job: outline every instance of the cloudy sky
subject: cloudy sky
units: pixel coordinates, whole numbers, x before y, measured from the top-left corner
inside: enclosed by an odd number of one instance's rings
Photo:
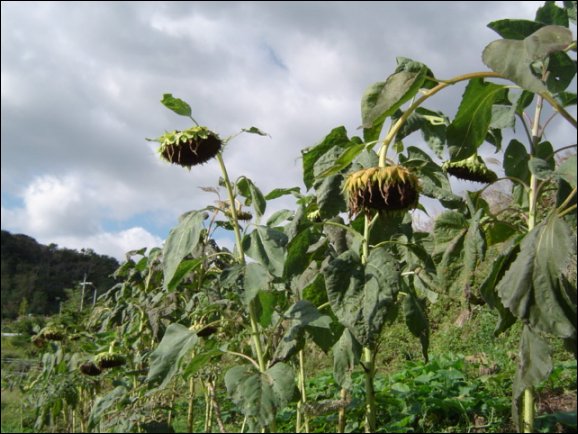
[[[426,63],[439,78],[485,69],[479,56],[484,46],[500,37],[485,26],[488,22],[503,18],[533,18],[538,2],[353,2],[1,2],[1,220],[3,229],[32,236],[40,242],[78,249],[85,247],[120,258],[130,249],[161,244],[181,213],[210,204],[216,197],[197,188],[216,185],[220,173],[215,161],[190,171],[161,162],[155,154],[155,144],[145,141],[145,137],[157,137],[167,130],[188,128],[191,123],[164,108],[159,102],[163,93],[171,93],[191,103],[195,118],[224,137],[253,125],[269,133],[271,139],[247,134],[233,141],[223,154],[232,178],[247,175],[266,193],[277,187],[302,186],[300,149],[314,145],[336,126],[345,125],[352,136],[360,124],[359,101],[367,85],[385,79],[395,68],[395,56],[405,56]],[[463,87],[438,97],[428,108],[445,107],[449,115],[455,112]],[[290,198],[270,203],[271,209],[294,206]]]

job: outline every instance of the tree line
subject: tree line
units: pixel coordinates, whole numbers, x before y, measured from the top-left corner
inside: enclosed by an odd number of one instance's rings
[[[1,230],[1,310],[2,320],[15,318],[19,315],[33,314],[48,315],[58,312],[60,303],[66,300],[67,296],[66,288],[80,291],[80,285],[86,273],[86,280],[92,283],[87,288],[85,296],[90,297],[108,290],[114,283],[112,274],[119,264],[115,258],[95,253],[92,249],[77,250],[59,247],[55,244],[45,245],[39,243],[33,238],[23,234],[14,234]]]

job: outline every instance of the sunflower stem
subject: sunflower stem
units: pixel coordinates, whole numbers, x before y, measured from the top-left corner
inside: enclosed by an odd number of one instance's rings
[[[365,415],[365,433],[371,433],[376,432],[376,410],[374,384],[374,377],[375,373],[374,364],[374,352],[372,348],[364,347],[363,351],[364,361],[364,367],[366,402],[365,406],[366,410]],[[369,240],[370,220],[369,216],[366,215],[364,219],[364,234],[362,248],[361,262],[364,267],[367,262],[369,254]]]
[[[523,393],[523,404],[521,417],[522,425],[522,432],[527,433],[534,432],[534,395],[532,387],[527,387]],[[529,206],[528,213],[528,220],[527,229],[529,233],[535,227],[537,215],[538,187],[538,180],[533,172],[531,173],[530,180],[530,185],[528,193]],[[537,98],[532,127],[530,147],[532,157],[536,154],[537,146],[541,139],[541,137],[540,118],[543,106],[544,97],[540,94]]]
[[[298,410],[303,410],[307,402],[306,388],[305,379],[305,359],[303,349],[299,353],[299,379],[298,377],[300,392],[301,390],[301,398],[298,404]],[[309,423],[309,415],[304,411],[298,411],[297,415],[296,432],[303,432],[308,433],[310,432]],[[303,418],[303,421],[300,419]]]
[[[234,206],[235,200],[232,187],[222,156],[221,152],[218,152],[216,156],[220,166],[231,205],[230,209],[231,213],[231,222],[233,226],[235,236],[239,262],[243,265],[246,263],[244,253],[242,246],[242,240],[238,220],[236,207]],[[260,331],[255,310],[254,301],[251,301],[248,306],[248,310],[252,332],[252,336],[256,355],[260,372],[265,372],[266,369],[266,365],[262,348]]]

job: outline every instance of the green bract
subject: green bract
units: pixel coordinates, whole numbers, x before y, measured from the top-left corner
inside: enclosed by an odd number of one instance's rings
[[[404,212],[417,206],[419,195],[418,178],[406,168],[398,165],[386,167],[376,167],[360,170],[349,175],[345,182],[344,188],[348,195],[350,214],[355,215],[362,211],[367,213],[371,209],[381,210],[390,213]]]
[[[196,126],[183,131],[176,131],[168,132],[156,139],[160,144],[158,151],[162,158],[168,162],[189,168],[196,165],[205,163],[212,158],[221,150],[222,142],[218,135],[207,128],[203,126]]]
[[[485,183],[490,183],[495,182],[498,178],[496,174],[487,167],[482,159],[477,154],[473,154],[472,156],[466,159],[454,162],[450,161],[445,162],[442,166],[443,171],[461,179]]]

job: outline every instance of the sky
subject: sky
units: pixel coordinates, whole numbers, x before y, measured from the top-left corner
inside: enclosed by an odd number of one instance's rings
[[[128,250],[161,245],[181,213],[211,205],[217,196],[198,187],[216,186],[220,173],[216,160],[190,171],[159,160],[155,143],[144,140],[162,135],[166,131],[191,127],[190,121],[167,110],[159,102],[165,92],[190,102],[195,119],[225,137],[254,125],[271,136],[242,135],[231,142],[223,153],[231,177],[248,176],[265,194],[276,187],[302,187],[300,151],[321,141],[333,128],[344,124],[350,135],[360,135],[360,97],[370,84],[383,80],[394,71],[398,55],[426,63],[438,78],[447,78],[470,71],[487,70],[480,59],[484,46],[500,37],[485,26],[491,21],[506,18],[532,19],[541,2],[256,2],[1,2],[1,227],[13,233],[25,233],[42,243],[77,249],[87,248],[122,259]],[[456,87],[433,98],[428,108],[443,108],[449,116],[455,113],[463,88]],[[269,203],[267,215],[279,208],[295,209],[293,198],[287,197]],[[405,144],[421,146],[419,135],[412,135]],[[562,125],[556,133],[563,137],[567,132]]]

